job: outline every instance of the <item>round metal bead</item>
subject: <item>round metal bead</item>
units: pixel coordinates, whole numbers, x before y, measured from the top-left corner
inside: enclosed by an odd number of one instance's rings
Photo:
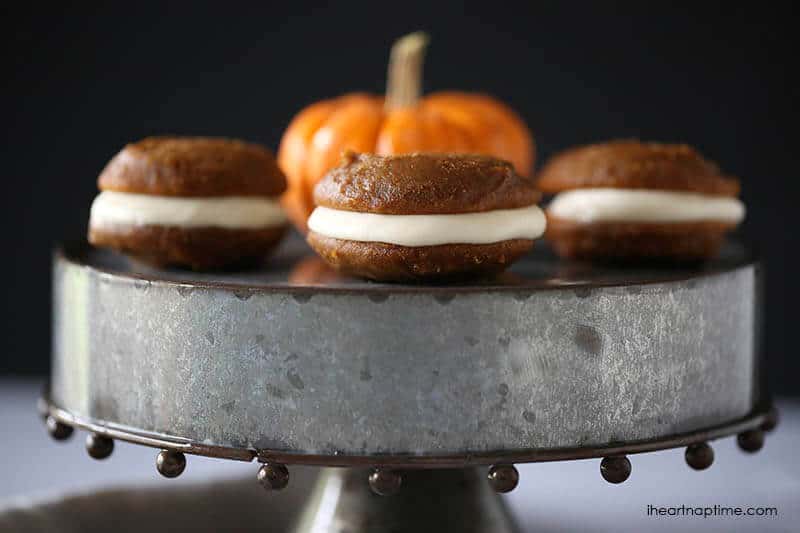
[[[631,464],[628,458],[624,456],[612,456],[603,458],[601,462],[600,469],[602,477],[610,483],[617,484],[621,483],[629,478],[631,471]]]
[[[94,433],[90,433],[86,439],[86,448],[89,455],[93,458],[99,460],[105,459],[112,454],[114,447],[114,441],[110,438]]]
[[[395,494],[399,491],[402,484],[402,475],[398,472],[390,470],[376,469],[369,475],[369,485],[374,493],[383,496],[389,496]]]
[[[737,442],[740,449],[746,452],[751,453],[757,452],[763,447],[764,441],[764,433],[760,430],[749,430],[741,433],[737,436]]]
[[[260,484],[267,490],[282,490],[289,484],[289,471],[285,465],[276,463],[264,463],[257,472],[257,478]]]
[[[184,454],[180,452],[171,450],[163,450],[158,454],[156,464],[158,472],[163,476],[169,478],[174,478],[179,476],[184,470],[186,466],[186,459]]]
[[[764,421],[761,426],[762,431],[770,432],[774,430],[777,426],[779,421],[779,414],[777,408],[772,407],[768,413]]]
[[[712,465],[714,458],[714,452],[711,446],[705,442],[689,445],[685,452],[685,460],[690,467],[696,470],[704,470]]]
[[[488,472],[487,478],[491,487],[498,493],[509,493],[517,487],[519,480],[519,474],[514,465],[492,465]]]
[[[58,441],[62,441],[67,439],[72,435],[74,430],[73,427],[63,423],[51,416],[47,416],[46,421],[46,426],[48,431],[52,438]]]

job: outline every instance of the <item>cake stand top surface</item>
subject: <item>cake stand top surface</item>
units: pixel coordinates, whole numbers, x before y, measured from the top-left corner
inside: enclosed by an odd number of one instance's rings
[[[276,253],[255,268],[238,271],[198,272],[176,269],[159,269],[129,259],[119,254],[94,248],[82,241],[68,243],[59,250],[58,255],[70,262],[88,266],[94,270],[112,275],[155,282],[175,283],[234,290],[244,288],[257,291],[310,290],[314,292],[364,292],[369,293],[434,292],[468,292],[518,290],[532,291],[558,288],[620,286],[643,284],[654,284],[700,277],[730,271],[753,262],[753,256],[741,243],[729,242],[716,259],[703,263],[680,264],[642,263],[636,265],[604,264],[560,260],[544,245],[538,244],[531,254],[525,256],[504,273],[490,278],[452,284],[385,284],[339,275],[331,269],[305,245],[299,237],[294,234],[280,246]]]

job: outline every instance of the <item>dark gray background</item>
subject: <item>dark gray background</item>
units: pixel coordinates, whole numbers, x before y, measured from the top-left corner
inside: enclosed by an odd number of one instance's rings
[[[528,122],[536,134],[541,159],[571,145],[617,137],[689,142],[741,179],[749,215],[739,234],[761,252],[767,271],[765,348],[771,363],[770,379],[779,393],[798,393],[799,364],[792,345],[790,303],[797,302],[796,206],[798,189],[793,144],[797,141],[796,90],[789,77],[797,62],[791,54],[796,17],[792,6],[768,3],[695,3],[682,7],[640,2],[595,2],[478,3],[414,2],[315,5],[296,1],[272,5],[223,2],[78,4],[73,6],[0,8],[2,55],[2,165],[5,189],[2,217],[4,303],[0,314],[0,374],[42,374],[48,370],[50,248],[56,240],[83,234],[98,171],[128,141],[159,133],[225,135],[260,141],[276,149],[282,130],[297,110],[314,100],[353,90],[383,91],[388,48],[395,37],[422,28],[433,35],[425,72],[425,90],[453,88],[489,92],[509,102]]]

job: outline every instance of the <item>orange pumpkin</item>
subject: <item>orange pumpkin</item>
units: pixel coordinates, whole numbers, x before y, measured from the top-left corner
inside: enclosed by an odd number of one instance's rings
[[[522,119],[503,103],[489,96],[451,91],[435,93],[421,98],[421,71],[427,36],[419,32],[401,38],[393,46],[390,57],[386,98],[363,93],[353,93],[315,103],[305,108],[294,117],[284,134],[278,152],[278,163],[287,175],[288,189],[281,200],[292,221],[301,231],[306,232],[306,221],[314,207],[312,193],[315,185],[329,169],[337,165],[344,150],[377,153],[382,155],[416,152],[452,152],[489,154],[512,162],[519,173],[528,176],[532,174],[535,155],[535,147],[532,135]]]

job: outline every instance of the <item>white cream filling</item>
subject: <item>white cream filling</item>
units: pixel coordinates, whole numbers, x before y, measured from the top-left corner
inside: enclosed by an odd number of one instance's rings
[[[177,197],[103,191],[95,199],[91,207],[90,225],[95,227],[112,226],[143,226],[150,225],[188,227],[215,227],[229,229],[254,229],[282,225],[286,220],[286,216],[277,199],[262,197]]]
[[[683,192],[603,188],[569,190],[556,195],[547,208],[548,213],[559,218],[583,223],[604,222],[634,222],[667,223],[711,221],[734,223],[740,223],[745,218],[745,206],[739,199],[734,198]]]
[[[308,221],[308,227],[316,233],[329,237],[347,240],[369,242],[379,242],[404,246],[427,246],[449,244],[488,244],[513,239],[536,239],[544,233],[546,220],[543,212],[536,204],[522,208],[497,210],[481,212],[454,214],[400,215],[357,212],[318,207],[313,211]]]

